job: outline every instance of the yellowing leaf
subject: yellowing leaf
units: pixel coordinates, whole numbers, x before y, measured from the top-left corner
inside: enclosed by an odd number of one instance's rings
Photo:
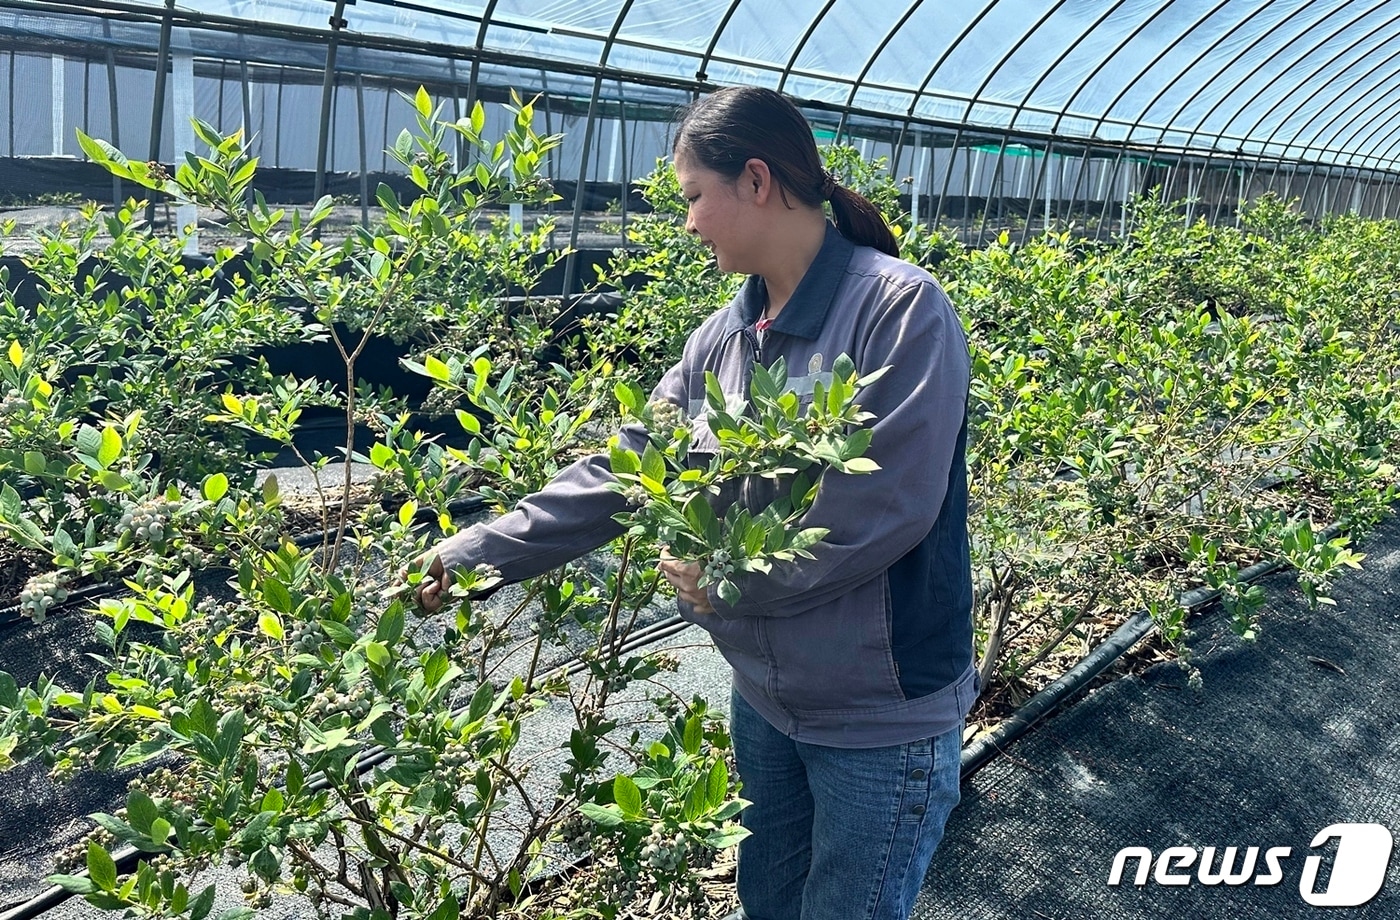
[[[24,357],[24,351],[17,340],[11,343],[8,352],[9,359],[14,366],[18,368],[22,364]]]

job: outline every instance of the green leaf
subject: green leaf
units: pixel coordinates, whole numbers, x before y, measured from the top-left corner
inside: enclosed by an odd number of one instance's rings
[[[158,817],[151,823],[149,835],[154,844],[160,845],[164,845],[166,840],[170,837],[173,832],[172,826],[166,819]]]
[[[737,587],[733,582],[726,578],[720,581],[716,589],[718,595],[725,603],[731,606],[737,605],[740,599],[740,593]]]
[[[654,445],[648,443],[641,458],[641,475],[650,479],[659,484],[664,482],[666,469],[664,458]]]
[[[694,822],[704,815],[707,809],[707,788],[705,784],[697,782],[688,792],[683,808],[683,816],[686,821]]]
[[[81,896],[91,894],[97,891],[97,887],[89,877],[64,874],[55,874],[47,877],[46,881],[61,888],[69,893]]]
[[[122,476],[114,471],[104,469],[98,473],[97,477],[99,482],[109,490],[119,492],[129,491],[131,487],[130,482]]]
[[[450,367],[439,359],[432,355],[428,355],[424,361],[424,368],[430,378],[442,382],[451,382],[452,374]]]
[[[104,468],[108,467],[122,454],[123,442],[121,437],[114,427],[106,426],[101,431],[99,449],[95,456],[99,464]]]
[[[641,463],[635,452],[614,444],[610,448],[609,457],[610,469],[615,476],[627,474],[637,474],[641,468]]]
[[[376,629],[375,638],[380,642],[390,645],[398,642],[403,635],[405,624],[405,617],[401,606],[391,606],[380,618]]]
[[[447,673],[450,666],[450,661],[445,650],[440,648],[433,652],[424,665],[423,676],[424,684],[429,690],[434,689]]]
[[[255,911],[251,908],[246,906],[235,906],[223,910],[215,920],[252,920],[256,915]]]
[[[211,911],[214,904],[216,893],[215,886],[211,884],[205,888],[195,898],[190,907],[190,920],[206,920]]]
[[[283,614],[291,614],[294,608],[291,596],[285,585],[275,578],[269,577],[263,581],[263,598],[273,610]],[[281,638],[280,634],[273,638]]]
[[[621,826],[624,822],[617,805],[602,806],[590,802],[581,804],[578,811],[602,828],[611,828]]]
[[[724,802],[728,792],[729,775],[727,767],[723,759],[718,759],[713,765],[707,778],[707,786],[706,803],[709,810],[718,809]]]
[[[468,708],[468,720],[474,722],[483,718],[489,712],[494,696],[493,687],[488,683],[482,683],[473,695]]]
[[[642,813],[642,794],[640,789],[631,778],[620,773],[614,780],[613,789],[614,798],[624,815],[630,818],[640,817]]]
[[[725,395],[716,375],[711,371],[707,371],[705,375],[705,387],[707,402],[710,407],[717,411],[727,410],[727,403]]]
[[[459,920],[460,910],[457,899],[449,893],[434,911],[433,910],[424,920]]]
[[[102,435],[99,430],[88,424],[82,424],[75,435],[75,445],[79,453],[95,459],[98,455],[102,446]]]
[[[159,817],[159,813],[152,799],[144,791],[132,789],[128,794],[126,800],[127,818],[132,827],[144,833],[148,832],[152,823]]]
[[[213,474],[207,478],[203,484],[202,491],[203,496],[209,501],[216,502],[226,494],[229,488],[229,481],[227,476],[222,472]]]
[[[339,645],[348,647],[356,642],[357,636],[351,629],[344,624],[334,620],[323,619],[319,621],[321,626],[331,639]]]
[[[43,453],[33,450],[24,452],[23,463],[25,471],[31,475],[38,476],[44,474],[47,469],[47,461]]]
[[[721,850],[735,846],[752,833],[744,827],[735,825],[715,831],[705,837],[704,843],[714,849]]]
[[[369,661],[382,668],[388,665],[392,659],[389,651],[382,643],[375,641],[371,641],[365,645],[365,654]]]
[[[854,457],[844,462],[844,472],[851,474],[866,474],[875,472],[880,470],[880,466],[873,460],[867,457]]]
[[[686,721],[683,732],[682,745],[685,752],[693,756],[699,754],[703,740],[703,724],[701,718],[697,715],[691,715]]]
[[[87,850],[87,868],[93,884],[97,886],[100,890],[109,892],[116,889],[117,871],[115,863],[106,849],[90,839]]]
[[[259,618],[258,622],[260,630],[268,637],[278,641],[282,640],[285,634],[283,626],[280,620],[276,615],[268,613],[263,613]]]

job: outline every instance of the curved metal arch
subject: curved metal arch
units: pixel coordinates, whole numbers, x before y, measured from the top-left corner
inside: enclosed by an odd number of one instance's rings
[[[1064,117],[1068,115],[1079,95],[1117,55],[1120,50],[1140,34],[1160,16],[1172,7],[1174,0],[1167,0],[1150,16],[1144,19],[1119,45],[1113,52],[1105,56],[1076,88],[1066,101],[1051,127],[1050,133],[1056,134]],[[1184,31],[1128,83],[1129,88],[1148,70],[1153,66],[1173,47],[1188,34]],[[1109,111],[1126,92],[1124,87],[1104,111]],[[1208,13],[1207,17],[1233,0],[1220,0],[1219,4]],[[1203,20],[1198,19],[1192,29]]]
[[[1189,72],[1227,39],[1245,26],[1267,8],[1267,4],[1261,4],[1225,31],[1199,52],[1197,56],[1175,76],[1164,84],[1142,109],[1135,120],[1128,127],[1126,143],[1139,128],[1156,103]],[[1096,135],[1107,118],[1110,107],[1100,118],[1094,129]],[[1204,17],[1193,28],[1197,27],[1208,17]],[[1155,149],[1161,148],[1161,136]]]
[[[1117,0],[1103,11],[1090,25],[1085,28],[1037,78],[1013,112],[1008,124],[1008,130],[1015,130],[1016,122],[1035,93],[1044,82],[1073,51],[1083,42],[1090,32],[1099,26],[1121,7],[1127,0]],[[1023,244],[1027,240],[1035,207],[1043,180],[1048,183],[1048,173],[1054,141],[1047,141],[1046,151],[1031,183],[1026,220],[1022,235]],[[1162,6],[1135,29],[1133,34],[1137,34],[1166,7]],[[1068,108],[1067,104],[1061,111],[1049,133],[1053,136]],[[1100,62],[1099,69],[1113,55],[1109,54]],[[1048,227],[1049,213],[1049,204],[1047,200],[1046,209],[1046,221]]]
[[[856,95],[875,62],[900,30],[923,4],[924,0],[913,0],[913,2],[881,41],[866,62],[853,82],[851,90],[842,109],[841,115],[836,132],[836,140],[839,141],[847,123],[847,117]]]
[[[1387,5],[1390,0],[1380,0],[1374,6],[1355,16],[1313,44],[1294,59],[1295,64],[1305,59],[1327,43],[1353,27],[1359,22]],[[1218,136],[1226,136],[1229,129],[1245,110],[1269,89],[1274,81],[1268,81],[1245,101],[1225,123]],[[1308,30],[1298,34],[1273,52],[1248,75],[1245,80],[1252,78],[1297,42],[1305,38],[1313,30]],[[1203,124],[1225,99],[1224,96],[1202,119]],[[1246,131],[1242,136],[1247,139],[1252,135]]]
[[[1214,85],[1220,76],[1253,51],[1262,42],[1306,11],[1316,6],[1320,0],[1308,0],[1267,29],[1254,36],[1253,40],[1242,48],[1208,80],[1204,81],[1198,89],[1187,97],[1166,120],[1167,127],[1173,124],[1189,106],[1208,89],[1219,89]],[[1228,96],[1223,94],[1191,131],[1184,146],[1189,148],[1197,136],[1201,134],[1201,129],[1207,119]],[[1254,67],[1245,77],[1245,80],[1257,73],[1262,65]],[[1160,137],[1158,142],[1153,152],[1160,150],[1162,143]],[[1217,141],[1223,139],[1220,134],[1216,134]],[[1164,138],[1169,127],[1164,129],[1162,136]],[[1262,4],[1261,9],[1268,5]]]
[[[1293,96],[1301,87],[1309,85],[1318,75],[1328,70],[1338,61],[1368,41],[1378,33],[1389,28],[1400,20],[1399,13],[1359,37],[1319,65],[1305,77],[1292,89],[1267,109],[1245,132],[1246,137],[1254,136],[1261,125],[1279,109],[1283,102]],[[1286,118],[1280,120],[1261,145],[1259,154],[1265,156],[1278,133],[1287,122]],[[1353,65],[1349,64],[1343,69],[1348,69]],[[1255,172],[1258,168],[1258,161],[1256,161]],[[1381,8],[1382,4],[1372,10]]]
[[[1221,0],[1218,4],[1199,17],[1188,27],[1180,32],[1174,40],[1166,44],[1162,49],[1132,80],[1128,82],[1106,106],[1092,129],[1091,135],[1096,135],[1107,119],[1108,115],[1135,85],[1173,50],[1217,13],[1236,0]],[[1153,99],[1143,111],[1149,110],[1160,96]],[[1082,85],[1076,92],[1076,96],[1083,89]],[[1172,0],[1169,0],[1167,8],[1171,5]],[[1135,124],[1131,130],[1137,129]]]
[[[474,48],[477,53],[473,57],[471,68],[469,75],[467,98],[470,104],[474,104],[476,100],[479,81],[480,63],[480,53],[483,48],[486,35],[497,4],[499,0],[488,0],[481,18]]]
[[[1396,163],[1395,152],[1400,146],[1400,129],[1392,126],[1394,133],[1388,146],[1384,148],[1384,153],[1380,152],[1385,139],[1379,140],[1369,147],[1367,156],[1383,164],[1390,163],[1392,172]],[[1400,101],[1397,101],[1386,114],[1393,112],[1400,108]],[[1381,128],[1377,128],[1373,133],[1379,133]],[[1370,143],[1371,139],[1368,135],[1366,142]],[[1383,120],[1381,124],[1387,124]]]
[[[913,119],[918,102],[938,71],[951,55],[991,11],[995,7],[996,0],[987,0],[986,6],[964,27],[962,32],[947,46],[914,92],[897,140],[894,149],[892,168],[896,170],[902,155],[904,138]],[[961,125],[958,130],[960,135]]]
[[[564,272],[563,297],[567,299],[572,293],[572,288],[577,276],[577,241],[582,211],[583,189],[593,137],[598,103],[607,63],[619,32],[633,5],[636,0],[624,0],[601,51],[590,100],[581,153],[579,177],[575,190],[569,249]]]
[[[1390,124],[1387,119],[1395,111],[1398,100],[1394,92],[1397,86],[1390,86],[1386,93],[1378,95],[1358,114],[1368,116],[1354,119],[1355,124],[1345,125],[1330,136],[1322,149],[1331,152],[1340,153],[1349,157],[1354,155],[1348,151],[1358,139],[1364,137],[1364,144],[1370,144],[1375,137],[1387,129],[1395,130],[1397,126]],[[1400,78],[1400,71],[1395,71],[1381,82],[1385,84]],[[1357,146],[1355,155],[1365,162],[1369,157]],[[1339,140],[1349,128],[1345,140]],[[1374,143],[1369,149],[1375,149]]]
[[[1246,131],[1246,136],[1251,136],[1290,98],[1319,75],[1333,66],[1339,60],[1378,33],[1400,20],[1400,14],[1398,14],[1362,36],[1321,64],[1304,78],[1293,88],[1265,111]],[[1266,152],[1287,120],[1286,117],[1279,122],[1263,142],[1261,153]]]
[[[1354,142],[1358,142],[1356,148],[1357,155],[1363,158],[1363,162],[1369,155],[1362,150],[1373,151],[1384,141],[1374,141],[1378,134],[1384,137],[1389,133],[1400,132],[1400,126],[1391,121],[1391,117],[1400,107],[1400,98],[1390,92],[1379,96],[1373,102],[1383,103],[1374,116],[1353,127],[1339,146],[1335,146],[1344,131],[1339,131],[1328,140],[1328,148],[1346,151]],[[1400,77],[1399,70],[1390,79]],[[1362,112],[1369,112],[1369,108]]]
[[[1334,111],[1331,107],[1335,101],[1345,96],[1355,96],[1357,88],[1363,84],[1400,56],[1400,47],[1375,64],[1351,83],[1338,89],[1328,104],[1321,107],[1298,131],[1296,136],[1300,136],[1330,112],[1331,116],[1313,136],[1313,142],[1286,145],[1281,155],[1287,157],[1296,145],[1299,157],[1315,152],[1321,152],[1327,148],[1317,146],[1315,142],[1341,118],[1363,102],[1362,112],[1367,111],[1380,100],[1373,98],[1368,102],[1365,95],[1356,96],[1351,102]],[[1379,84],[1384,85],[1387,79],[1394,79],[1398,71],[1380,79]],[[1299,105],[1289,117],[1303,107]]]
[[[776,88],[779,93],[783,92],[786,82],[794,67],[798,58],[813,34],[837,0],[827,0],[826,4],[811,20],[806,30],[795,47],[783,71]]]
[[[970,96],[960,122],[966,123],[973,109],[980,101],[983,93],[1003,67],[1055,13],[1064,7],[1070,0],[1057,0],[1032,24],[988,72],[982,82]],[[1013,126],[1008,125],[1006,130],[1010,131]]]
[[[712,59],[720,39],[735,13],[744,0],[733,0],[718,24],[703,55],[700,60],[696,74],[696,80],[701,83],[708,82],[708,76],[707,69]]]
[[[1099,26],[1110,16],[1124,5],[1128,0],[1115,0],[1103,13],[1081,32],[1078,38],[1068,44],[1062,52],[1037,78],[1013,112],[1007,130],[1016,130],[1016,122],[1038,89],[1050,75],[1088,36],[1091,31]],[[1172,0],[1168,1],[1136,28],[1131,35],[1137,34],[1171,4]],[[1054,134],[1068,110],[1068,102],[1061,110],[1050,130],[1050,134]],[[1109,53],[1094,70],[1096,74],[1114,54]],[[1075,96],[1081,90],[1084,84],[1076,89]]]
[[[959,120],[959,134],[963,125],[968,123],[972,110],[980,99],[983,93],[1000,70],[1029,39],[1057,12],[1064,7],[1068,0],[1055,0],[1054,4],[1035,21],[988,72],[979,86],[969,97],[967,106]],[[939,209],[935,219],[935,224],[941,216],[943,203],[946,199],[951,179],[953,160],[956,156],[957,142],[956,137],[940,194]],[[1010,133],[1010,125],[1005,130]]]

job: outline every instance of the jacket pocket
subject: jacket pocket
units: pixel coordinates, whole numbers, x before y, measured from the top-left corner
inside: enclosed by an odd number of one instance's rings
[[[776,678],[778,700],[792,711],[866,709],[904,701],[895,671],[891,643],[887,585],[884,573],[828,604],[796,616],[765,619]]]

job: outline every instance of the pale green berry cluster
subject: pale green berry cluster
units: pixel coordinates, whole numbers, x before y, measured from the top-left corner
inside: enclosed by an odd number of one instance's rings
[[[735,568],[730,551],[722,546],[713,550],[702,566],[703,573],[708,583],[716,583],[726,578],[734,572]]]
[[[67,873],[85,868],[87,863],[88,842],[92,841],[105,848],[110,848],[116,844],[116,838],[109,832],[99,826],[73,844],[62,849],[55,857],[55,869],[60,873]]]
[[[202,783],[198,775],[190,771],[178,771],[162,767],[143,777],[139,777],[131,782],[131,788],[141,790],[167,810],[179,815],[188,821],[193,821],[196,816],[194,806],[200,795]]]
[[[365,685],[358,685],[347,691],[342,691],[334,687],[327,688],[313,697],[306,710],[309,716],[314,720],[321,721],[342,713],[349,715],[352,721],[360,719],[367,715],[372,705],[370,688]]]
[[[653,430],[660,432],[670,431],[685,424],[685,414],[679,406],[667,400],[659,399],[653,399],[646,405],[646,410],[651,420]]]
[[[450,769],[464,768],[471,765],[475,759],[470,747],[459,740],[453,739],[448,742],[439,756],[439,763],[444,767]]]
[[[242,706],[246,709],[256,709],[264,702],[265,688],[253,683],[239,683],[228,686],[224,691],[224,695],[232,702]]]
[[[297,621],[287,634],[287,639],[296,651],[312,654],[319,650],[324,638],[324,633],[319,623],[313,620]]]
[[[196,604],[195,611],[196,615],[204,618],[206,622],[206,633],[211,636],[223,632],[234,624],[235,605],[209,597],[205,597]]]
[[[622,493],[625,500],[630,507],[635,507],[639,508],[644,506],[649,502],[650,494],[646,488],[639,483],[633,483],[625,488]]]
[[[256,910],[264,910],[271,907],[272,898],[270,889],[262,885],[257,878],[249,874],[241,883],[241,889],[245,899],[250,906]]]
[[[64,603],[69,595],[66,576],[58,572],[49,572],[29,578],[19,595],[19,604],[22,615],[30,617],[35,623],[42,623],[50,609]]]
[[[180,505],[162,498],[156,498],[125,507],[117,526],[119,533],[130,533],[139,542],[155,544],[161,543],[174,532],[172,525],[174,514]]]
[[[651,832],[644,840],[639,856],[641,863],[651,868],[665,872],[675,871],[685,859],[689,850],[689,844],[681,830],[670,834],[663,824],[658,822],[652,826]]]
[[[31,401],[23,397],[19,390],[9,389],[0,404],[0,415],[9,416],[28,411],[33,407]]]
[[[591,845],[591,824],[579,813],[574,813],[556,827],[556,833],[560,842],[564,844],[570,852],[576,855],[581,855],[589,852]]]

